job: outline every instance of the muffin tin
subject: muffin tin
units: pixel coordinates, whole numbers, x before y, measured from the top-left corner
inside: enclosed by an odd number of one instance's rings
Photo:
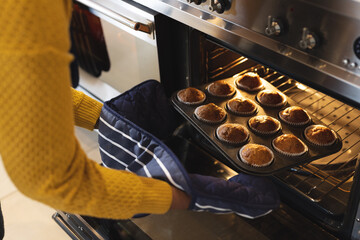
[[[221,154],[239,170],[250,174],[259,175],[270,175],[283,170],[319,159],[337,152],[342,148],[342,141],[340,136],[334,131],[337,137],[336,141],[330,146],[320,147],[310,143],[304,136],[304,131],[307,126],[318,124],[327,126],[310,114],[311,121],[305,125],[301,126],[295,126],[287,124],[279,118],[279,112],[284,109],[291,106],[296,106],[295,102],[288,98],[285,105],[276,108],[263,106],[257,101],[257,95],[259,91],[253,92],[248,92],[237,88],[235,82],[235,78],[231,78],[223,79],[233,86],[236,90],[235,94],[230,97],[226,98],[215,97],[208,93],[206,89],[209,83],[196,87],[200,90],[206,93],[206,100],[201,105],[213,103],[226,110],[227,114],[225,120],[217,124],[209,124],[199,121],[194,114],[194,110],[200,105],[188,105],[181,102],[177,99],[177,92],[174,93],[171,98],[173,106],[182,115],[215,147]],[[274,161],[269,165],[265,167],[257,167],[251,166],[241,161],[239,155],[239,151],[244,145],[250,143],[261,144],[271,149],[274,155]],[[296,136],[307,145],[308,150],[304,155],[293,157],[286,156],[276,151],[272,145],[272,140],[283,134],[292,134]],[[238,123],[248,128],[250,136],[247,141],[242,144],[236,146],[222,142],[216,136],[216,131],[217,127],[225,123]],[[281,125],[281,130],[272,135],[264,135],[256,133],[248,127],[248,120],[257,115],[268,115],[280,121]],[[226,104],[231,98],[244,97],[254,101],[257,105],[257,111],[251,115],[247,116],[240,116],[232,113],[227,109]],[[262,79],[264,89],[279,91],[276,88],[264,79]]]

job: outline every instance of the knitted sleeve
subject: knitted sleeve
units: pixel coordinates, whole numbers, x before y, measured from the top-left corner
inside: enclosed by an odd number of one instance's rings
[[[85,128],[89,130],[93,130],[96,123],[100,115],[103,104],[81,92],[71,88],[72,92],[72,102],[75,120],[75,125]]]
[[[19,190],[27,196],[61,210],[74,213],[105,218],[127,218],[137,213],[165,213],[169,208],[172,200],[171,189],[167,183],[153,179],[139,177],[131,173],[105,168],[88,159],[74,136],[74,120],[70,82],[69,64],[72,58],[68,53],[70,44],[68,31],[71,8],[71,0],[40,0],[36,1],[20,0],[2,0],[0,7],[0,129],[0,152],[5,167],[10,177]]]

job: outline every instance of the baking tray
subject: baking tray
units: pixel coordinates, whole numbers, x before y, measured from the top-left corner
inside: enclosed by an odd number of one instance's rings
[[[180,102],[177,98],[177,92],[173,93],[171,100],[174,107],[183,116],[231,163],[239,170],[254,175],[270,175],[298,165],[310,162],[337,152],[342,148],[342,141],[340,136],[334,130],[333,132],[337,135],[337,139],[334,144],[328,147],[319,147],[312,144],[306,140],[303,133],[306,127],[310,125],[318,124],[328,126],[309,113],[311,119],[310,123],[300,127],[296,126],[292,126],[283,122],[278,115],[280,111],[288,107],[298,105],[287,96],[287,102],[284,106],[277,108],[263,107],[257,100],[256,96],[259,91],[253,92],[249,92],[238,89],[235,84],[235,78],[231,78],[221,79],[232,85],[236,90],[235,94],[228,98],[222,98],[213,96],[208,93],[206,88],[210,83],[195,87],[206,94],[206,101],[199,105],[206,105],[204,104],[213,103],[226,110],[227,114],[226,119],[222,122],[218,124],[207,124],[200,121],[195,117],[194,112],[198,105],[188,105]],[[249,143],[254,143],[264,145],[271,149],[274,154],[274,161],[269,165],[265,167],[253,167],[241,161],[239,155],[239,151],[242,146]],[[303,141],[308,147],[308,152],[303,155],[295,157],[288,157],[277,152],[272,145],[272,140],[283,134],[293,134]],[[216,128],[225,123],[236,123],[241,124],[247,128],[250,134],[247,142],[236,146],[223,143],[216,136]],[[253,132],[248,125],[248,120],[257,115],[268,115],[280,121],[281,125],[281,130],[276,134],[268,136],[260,135]],[[257,104],[257,112],[250,116],[240,116],[233,114],[226,109],[226,104],[230,99],[242,96],[253,101]],[[264,79],[261,79],[264,87],[262,90],[266,89],[279,91],[276,88]]]

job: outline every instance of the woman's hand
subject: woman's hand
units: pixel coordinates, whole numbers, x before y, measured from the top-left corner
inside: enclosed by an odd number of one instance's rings
[[[188,209],[189,206],[191,201],[191,197],[186,193],[174,187],[172,187],[172,192],[173,198],[172,203],[170,209],[180,209],[184,210]]]

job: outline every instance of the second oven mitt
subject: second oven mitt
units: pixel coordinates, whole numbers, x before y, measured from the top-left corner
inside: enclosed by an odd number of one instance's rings
[[[254,218],[263,216],[269,213],[274,209],[278,207],[280,203],[278,194],[272,182],[263,177],[252,176],[241,173],[226,181],[215,177],[193,174],[189,174],[193,189],[196,196],[195,200],[190,208],[195,211],[207,211],[217,213],[234,213],[240,216],[253,219]]]
[[[162,85],[158,81],[150,80],[138,85],[126,92],[104,103],[99,122],[99,143],[101,158],[105,167],[129,171],[141,176],[150,177],[163,180],[176,187],[186,192],[193,198],[189,208],[194,211],[208,211],[216,213],[234,213],[249,218],[261,217],[279,206],[279,198],[275,187],[266,178],[240,174],[226,181],[218,178],[193,174],[188,174],[176,155],[160,140],[170,136],[177,125],[178,118],[165,95]]]

